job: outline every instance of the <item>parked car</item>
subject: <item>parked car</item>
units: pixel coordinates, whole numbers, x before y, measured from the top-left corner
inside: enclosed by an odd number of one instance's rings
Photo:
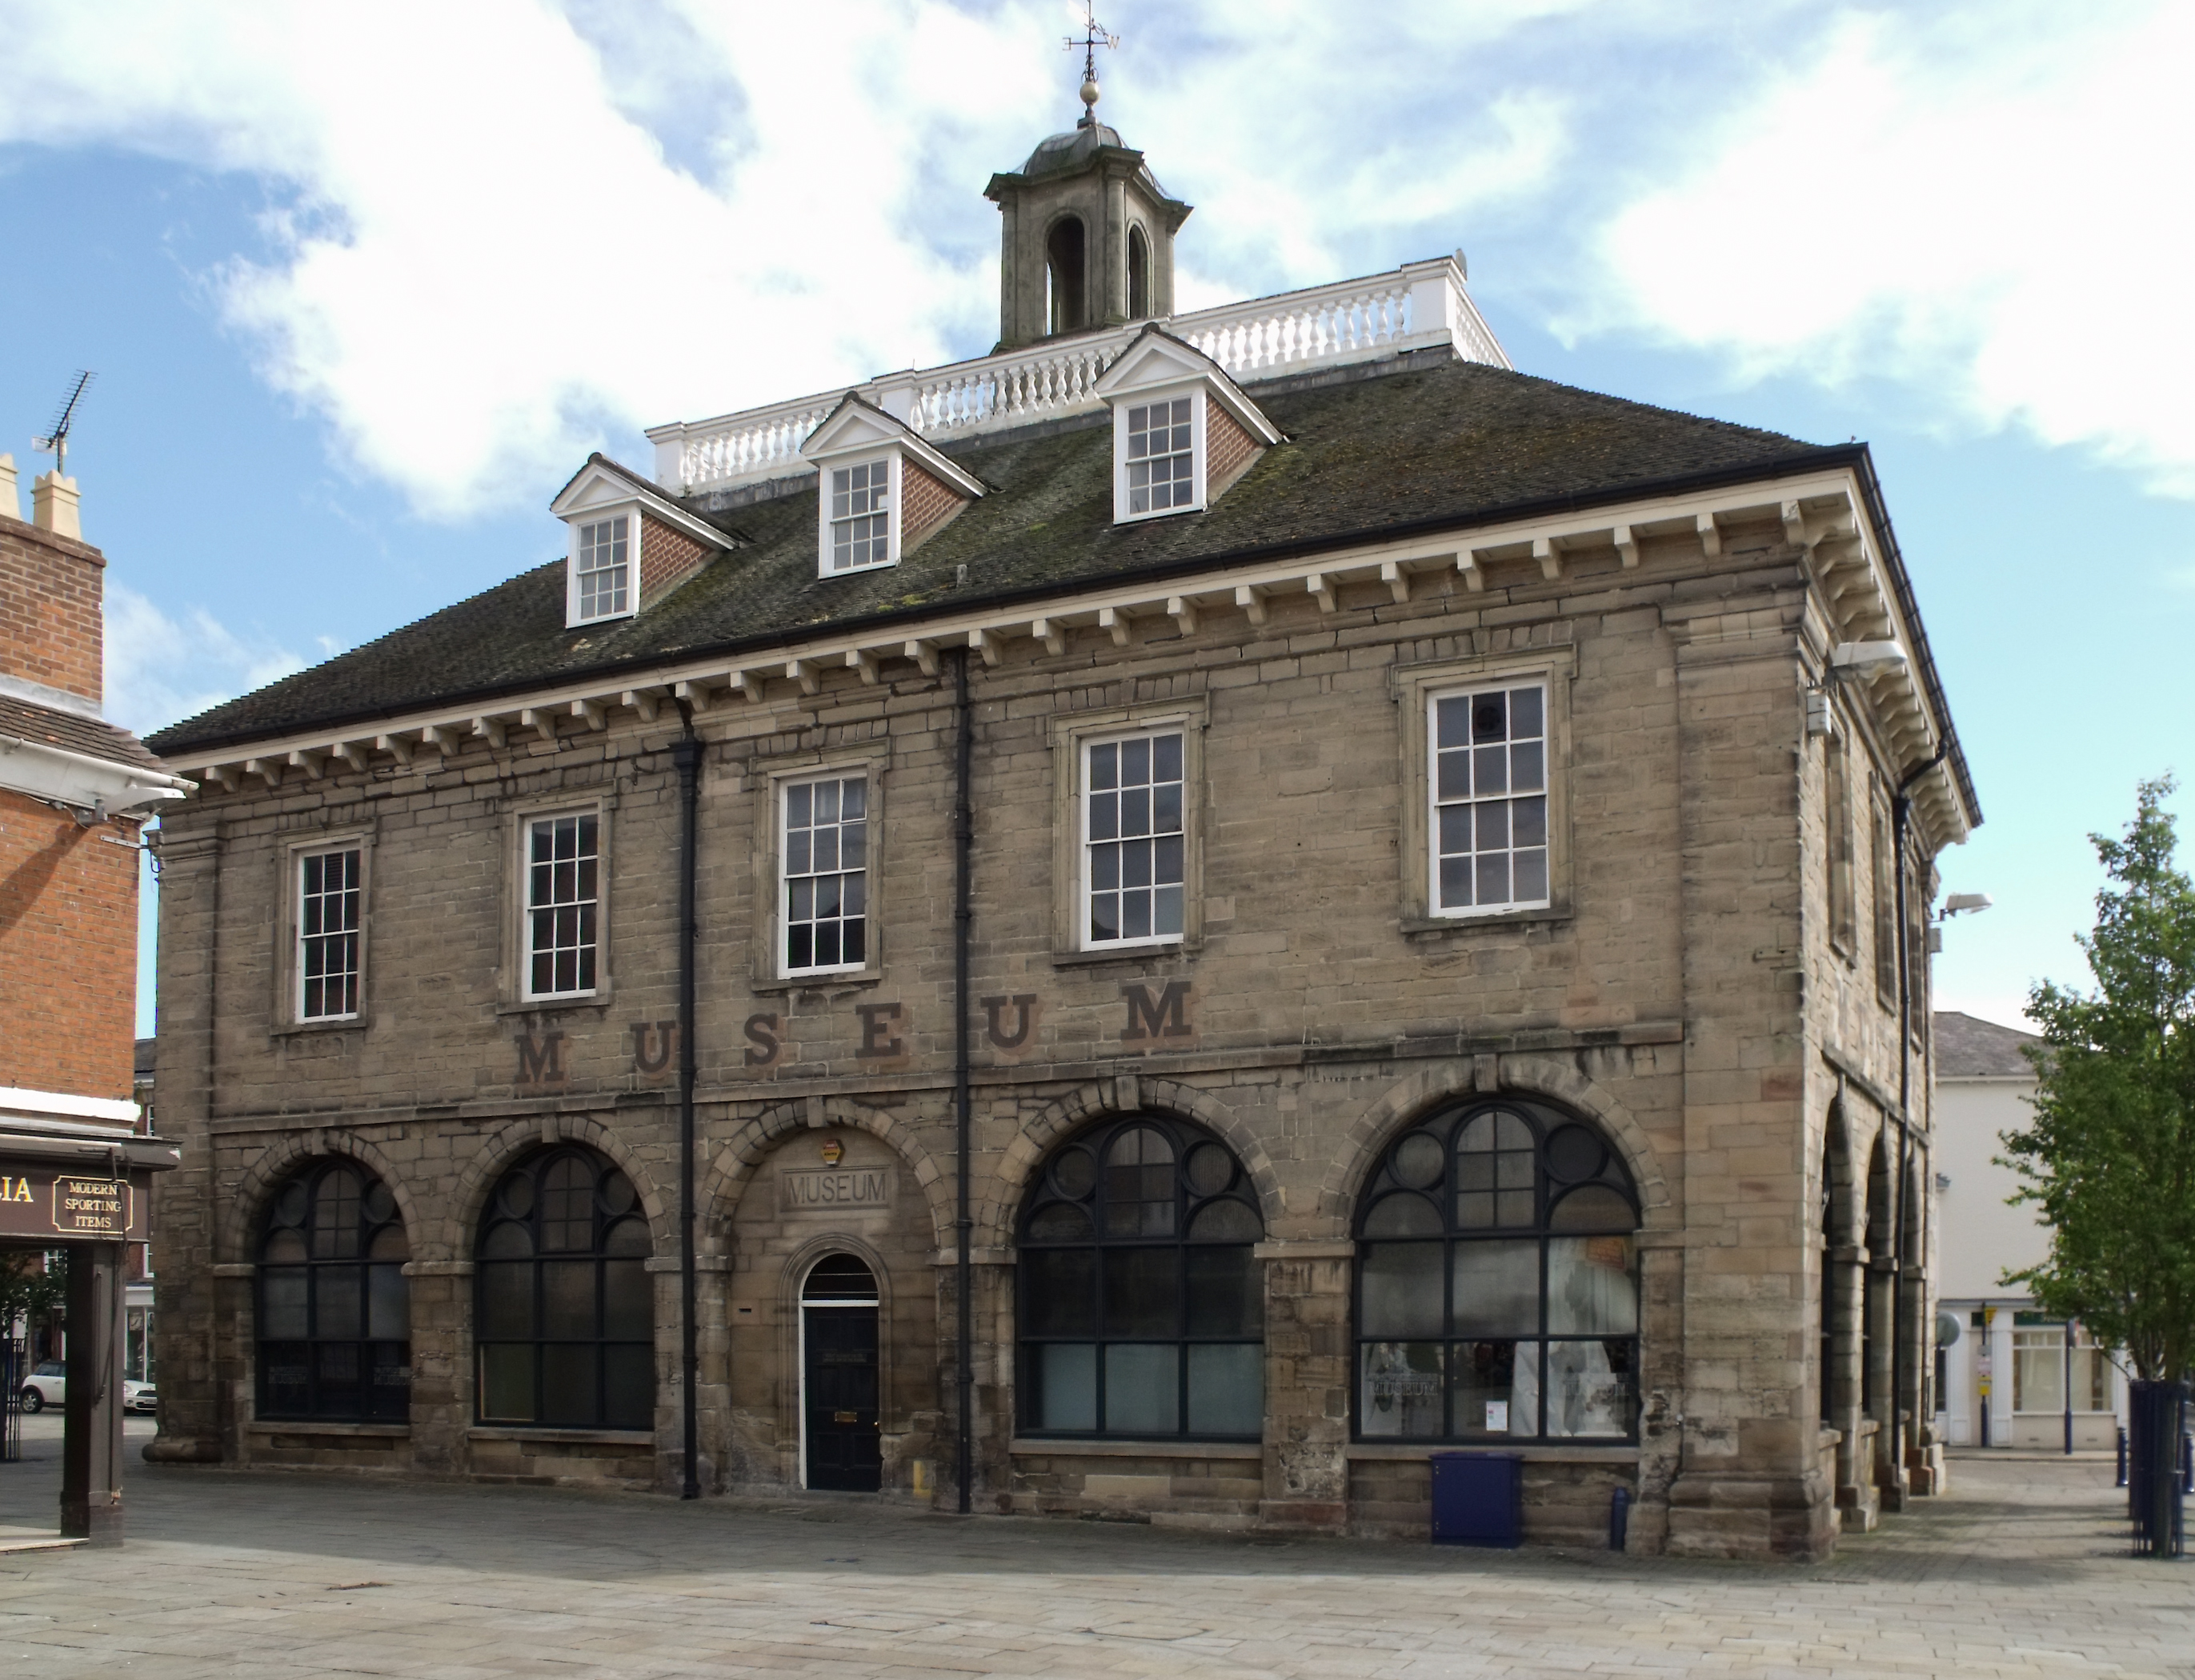
[[[19,1396],[20,1409],[26,1413],[37,1413],[49,1406],[59,1407],[65,1402],[66,1385],[65,1366],[60,1361],[48,1361],[35,1367],[25,1382]],[[123,1406],[125,1412],[152,1413],[157,1411],[156,1385],[125,1379],[123,1387]]]

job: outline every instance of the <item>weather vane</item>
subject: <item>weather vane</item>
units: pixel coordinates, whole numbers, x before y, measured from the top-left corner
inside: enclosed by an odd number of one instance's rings
[[[89,371],[81,371],[78,376],[74,388],[61,405],[47,436],[32,438],[33,447],[41,452],[50,452],[55,456],[55,475],[58,477],[66,477],[66,452],[74,411],[95,374]]]
[[[1115,50],[1120,45],[1119,36],[1107,32],[1094,17],[1094,0],[1085,0],[1086,27],[1083,36],[1066,37],[1064,49],[1071,52],[1079,47],[1085,52],[1085,78],[1079,94],[1086,108],[1080,126],[1094,126],[1094,109],[1100,95],[1094,60],[1095,49],[1101,44]]]

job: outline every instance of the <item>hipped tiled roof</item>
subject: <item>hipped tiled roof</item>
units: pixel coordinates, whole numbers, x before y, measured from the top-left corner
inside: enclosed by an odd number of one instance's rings
[[[2023,1047],[2042,1044],[2042,1038],[1956,1011],[1937,1011],[1933,1015],[1937,1079],[2034,1077],[2034,1069],[2022,1052]]]
[[[142,742],[125,730],[92,717],[44,706],[7,694],[0,694],[0,735],[11,736],[88,757],[140,768],[166,772],[167,768]]]
[[[724,652],[729,656],[825,626],[887,624],[997,601],[1376,538],[1396,529],[1466,526],[1495,517],[1610,502],[1684,481],[1847,463],[1853,451],[1816,449],[1786,436],[1649,406],[1486,365],[1425,357],[1245,388],[1285,435],[1208,511],[1117,526],[1112,522],[1111,424],[1102,414],[943,446],[989,492],[895,568],[828,578],[816,577],[816,492],[813,476],[733,496],[687,498],[683,505],[739,538],[740,546],[632,619],[567,630],[562,557],[321,665],[154,734],[150,745],[174,758],[316,728],[360,725],[427,706],[464,702]]]

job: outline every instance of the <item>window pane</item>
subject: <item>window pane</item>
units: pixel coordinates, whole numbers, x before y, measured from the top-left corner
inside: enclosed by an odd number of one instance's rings
[[[1442,1271],[1444,1256],[1441,1243],[1371,1245],[1363,1249],[1360,1266],[1362,1310],[1359,1334],[1369,1338],[1402,1338],[1444,1334]]]
[[[1438,1342],[1373,1342],[1360,1348],[1359,1428],[1367,1437],[1438,1437],[1443,1433],[1443,1349]]]
[[[408,1338],[408,1285],[399,1265],[383,1263],[369,1267],[368,1336],[377,1340],[401,1340]]]
[[[1628,1434],[1633,1410],[1633,1378],[1629,1341],[1550,1342],[1547,1356],[1548,1414],[1546,1430],[1550,1436],[1621,1437]]]
[[[260,1385],[256,1400],[263,1416],[302,1416],[310,1408],[310,1345],[302,1341],[262,1342],[260,1349]]]
[[[1455,1247],[1453,1292],[1453,1332],[1459,1335],[1507,1336],[1537,1334],[1540,1327],[1540,1245],[1536,1240],[1460,1242]]]
[[[359,1268],[352,1266],[319,1268],[314,1280],[315,1307],[314,1332],[316,1338],[356,1338],[363,1333],[362,1281]]]
[[[527,1338],[533,1333],[532,1296],[533,1267],[527,1263],[482,1263],[480,1268],[481,1315],[480,1332],[483,1338]]]
[[[1188,1431],[1193,1434],[1256,1436],[1262,1433],[1265,1408],[1262,1348],[1248,1344],[1191,1346],[1188,1350]]]
[[[1096,1254],[1092,1250],[1028,1251],[1023,1257],[1022,1310],[1025,1333],[1034,1336],[1093,1334],[1096,1328]]]
[[[1262,1329],[1262,1268],[1247,1247],[1190,1249],[1186,1255],[1186,1330],[1190,1336],[1246,1337],[1259,1335]],[[1236,1202],[1216,1205],[1219,1207],[1241,1207]]]
[[[1104,1286],[1103,1333],[1109,1336],[1177,1336],[1180,1334],[1181,1290],[1178,1250],[1169,1245],[1164,1247],[1115,1249],[1104,1253],[1103,1263]]]
[[[1460,1436],[1530,1436],[1538,1434],[1537,1344],[1505,1340],[1466,1342],[1453,1348],[1450,1363],[1455,1434]]]
[[[1105,1433],[1115,1435],[1172,1435],[1180,1433],[1178,1385],[1179,1367],[1177,1345],[1113,1345],[1105,1349]]]
[[[310,1334],[307,1309],[308,1292],[307,1273],[302,1269],[263,1268],[262,1273],[262,1321],[257,1330],[262,1341],[302,1339]]]
[[[480,1352],[481,1378],[480,1410],[482,1418],[498,1422],[533,1422],[533,1349],[528,1346],[483,1346]]]
[[[552,1426],[589,1427],[596,1424],[598,1402],[596,1387],[598,1349],[594,1344],[550,1343],[540,1345],[542,1368],[542,1422]]]
[[[2063,1330],[2053,1328],[2041,1331],[2014,1332],[2014,1410],[2023,1412],[2062,1412],[2065,1405]]]
[[[604,1349],[605,1394],[603,1426],[614,1429],[643,1430],[654,1428],[654,1351],[648,1345],[610,1347]]]
[[[1633,1274],[1633,1240],[1622,1235],[1552,1239],[1548,1245],[1548,1331],[1553,1334],[1629,1335],[1638,1332],[1638,1293]]]
[[[654,1328],[654,1293],[643,1259],[607,1260],[602,1266],[603,1293],[603,1334],[605,1338],[642,1341],[652,1339]]]
[[[542,1266],[543,1335],[551,1338],[591,1338],[596,1335],[595,1263],[592,1260],[546,1261]]]
[[[1035,1389],[1031,1412],[1037,1428],[1047,1430],[1093,1431],[1097,1429],[1096,1348],[1089,1344],[1044,1344],[1036,1349],[1030,1369]]]

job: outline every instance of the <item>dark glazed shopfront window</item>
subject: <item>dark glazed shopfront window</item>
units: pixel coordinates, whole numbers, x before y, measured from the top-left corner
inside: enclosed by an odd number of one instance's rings
[[[1435,1115],[1397,1138],[1374,1175],[1358,1217],[1357,1431],[1360,1437],[1457,1440],[1630,1439],[1636,1430],[1639,1315],[1636,1259],[1637,1196],[1622,1163],[1593,1128],[1535,1102],[1480,1101]]]
[[[505,1175],[490,1199],[481,1223],[476,1268],[477,1412],[483,1423],[551,1427],[646,1430],[654,1427],[654,1386],[653,1290],[646,1269],[652,1240],[632,1184],[622,1171],[591,1150],[567,1146],[533,1158]]]
[[[411,1374],[406,1234],[393,1197],[380,1180],[348,1163],[328,1161],[308,1168],[287,1182],[274,1198],[261,1241],[258,1278],[256,1415],[262,1418],[400,1423],[408,1421]]]
[[[1018,1303],[1021,1430],[1030,1435],[1258,1440],[1264,1420],[1263,1289],[1253,1250],[1265,1230],[1247,1174],[1227,1148],[1201,1129],[1164,1116],[1145,1114],[1110,1123],[1065,1144],[1045,1165],[1028,1195],[1021,1221]]]

